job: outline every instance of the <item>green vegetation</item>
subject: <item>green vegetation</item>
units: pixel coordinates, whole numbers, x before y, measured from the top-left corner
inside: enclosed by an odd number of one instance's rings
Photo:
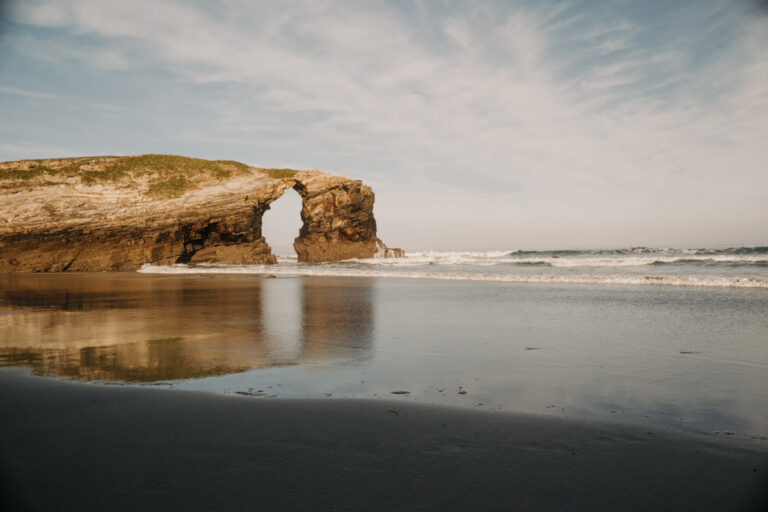
[[[4,190],[58,185],[65,182],[55,180],[55,178],[79,178],[81,182],[86,184],[109,183],[119,183],[121,187],[135,188],[142,187],[146,195],[156,199],[178,197],[188,190],[196,187],[198,183],[206,178],[224,179],[249,173],[249,167],[243,163],[227,160],[208,160],[172,155],[146,154],[146,155],[123,157],[100,157],[51,160],[29,160],[30,167],[23,169],[0,169],[0,189]],[[274,179],[293,178],[298,171],[292,169],[261,169],[263,173]]]
[[[153,176],[159,179],[150,185],[150,190],[171,189],[184,192],[179,188],[183,182],[186,188],[192,186],[195,177],[212,176],[218,179],[228,178],[235,174],[244,174],[248,172],[248,166],[239,162],[223,160],[211,161],[202,159],[170,155],[147,154],[133,157],[123,157],[109,163],[101,170],[84,170],[80,174],[83,181],[89,183],[100,181],[119,181],[129,177],[134,178],[145,176]],[[173,185],[166,185],[153,188],[154,184],[161,185],[161,183],[173,183]]]
[[[290,169],[263,169],[262,171],[269,175],[271,177],[275,179],[291,178],[295,175],[297,171]]]
[[[6,173],[0,170],[0,180],[6,180],[4,183],[0,184],[0,190],[14,190],[26,188],[31,188],[34,186],[54,186],[62,184],[62,182],[47,180],[35,182],[33,184],[32,179],[43,174],[42,171],[33,174],[33,171],[15,171]]]
[[[173,155],[148,154],[139,156],[123,157],[100,157],[69,159],[61,160],[62,166],[55,168],[40,163],[28,169],[0,169],[0,180],[10,182],[2,186],[3,189],[19,188],[27,186],[52,185],[58,183],[50,180],[30,183],[44,175],[78,177],[83,183],[90,184],[102,182],[123,182],[126,186],[135,187],[141,182],[147,184],[146,194],[156,198],[176,197],[195,187],[197,182],[207,177],[222,179],[249,173],[249,166],[239,162],[226,160],[214,161]]]
[[[45,173],[51,173],[55,171],[44,166],[38,166],[31,169],[17,169],[2,171],[2,178],[4,179],[28,181]]]
[[[0,179],[7,180],[15,180],[28,181],[41,176],[45,174],[50,175],[75,175],[79,170],[79,165],[74,163],[56,169],[43,165],[37,165],[29,169],[16,169],[0,170]]]
[[[221,179],[229,177],[236,173],[241,174],[247,172],[248,166],[239,162],[222,160],[212,161],[188,157],[168,155],[147,154],[133,157],[123,157],[107,165],[104,170],[101,179],[110,180],[117,180],[129,175],[135,177],[151,174],[158,174],[162,176],[181,175],[189,177],[197,175],[209,174]]]
[[[151,184],[148,190],[149,195],[160,198],[167,197],[177,197],[184,193],[187,189],[191,188],[191,183],[185,176],[172,176],[169,179]]]

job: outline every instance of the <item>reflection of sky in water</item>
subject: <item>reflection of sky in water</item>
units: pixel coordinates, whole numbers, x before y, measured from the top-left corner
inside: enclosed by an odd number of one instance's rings
[[[768,317],[768,294],[757,290],[519,285],[359,278],[331,279],[306,277],[267,279],[256,276],[208,277],[101,274],[97,275],[1,276],[0,311],[11,313],[0,315],[0,362],[29,366],[37,373],[99,380],[162,383],[171,387],[256,396],[379,398],[569,416],[627,420],[703,432],[735,432],[737,437],[768,436]],[[405,395],[391,395],[391,391],[410,391]]]

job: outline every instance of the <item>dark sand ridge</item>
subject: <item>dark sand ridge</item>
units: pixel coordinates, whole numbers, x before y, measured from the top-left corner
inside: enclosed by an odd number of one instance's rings
[[[272,400],[215,396],[203,393],[93,385],[33,377],[18,369],[1,369],[0,386],[3,510],[23,509],[42,510],[459,510],[757,510],[766,502],[768,450],[763,445],[637,428],[621,424],[589,422],[378,401],[346,400]]]

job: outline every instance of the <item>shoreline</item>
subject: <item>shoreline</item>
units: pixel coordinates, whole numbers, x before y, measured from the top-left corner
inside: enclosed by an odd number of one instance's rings
[[[196,276],[265,276],[274,275],[283,278],[301,277],[352,278],[377,278],[432,281],[535,285],[583,285],[627,287],[663,287],[697,289],[713,289],[768,290],[768,279],[757,277],[734,277],[716,276],[712,277],[663,275],[576,274],[572,275],[561,274],[497,274],[449,273],[418,271],[414,272],[377,270],[319,270],[315,267],[279,266],[259,268],[252,266],[235,265],[227,266],[199,266],[189,267],[182,264],[166,266],[155,266],[144,264],[136,273],[153,276],[185,275]],[[342,263],[357,264],[357,260]]]
[[[145,275],[136,273],[0,276],[0,307],[10,314],[0,315],[0,360],[33,369],[37,375],[68,376],[87,380],[143,383],[169,381],[174,388],[230,394],[255,392],[287,398],[387,398],[394,389],[411,391],[401,401],[622,421],[745,438],[768,436],[768,420],[763,413],[766,400],[766,353],[762,342],[766,297],[740,291],[630,288],[615,290],[595,286],[473,285],[346,277],[265,279],[260,276],[210,275]]]
[[[78,508],[143,509],[315,509],[420,510],[432,508],[518,510],[606,509],[621,510],[752,510],[768,502],[768,450],[759,444],[624,424],[462,409],[379,400],[287,399],[260,400],[188,391],[95,385],[37,377],[17,368],[1,368],[0,373],[0,407],[2,411],[2,484],[4,509],[65,510]]]

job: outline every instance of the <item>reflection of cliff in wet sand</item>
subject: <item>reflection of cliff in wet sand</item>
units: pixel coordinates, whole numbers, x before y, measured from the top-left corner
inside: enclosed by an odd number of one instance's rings
[[[326,281],[316,281],[307,279],[302,287],[302,359],[309,360],[352,359],[360,361],[368,359],[372,353],[372,343],[374,316],[371,293],[373,292],[370,280],[366,279],[350,282],[330,284]]]
[[[37,374],[100,380],[149,381],[192,378],[225,374],[263,367],[299,364],[328,359],[356,359],[369,357],[372,315],[367,287],[354,288],[352,293],[324,294],[320,299],[309,281],[304,283],[305,292],[294,298],[303,297],[302,348],[297,352],[285,348],[293,340],[279,331],[293,327],[264,317],[263,301],[273,290],[269,281],[257,277],[196,279],[155,277],[139,275],[16,275],[1,276],[0,306],[8,309],[0,317],[0,365],[28,365]],[[309,301],[323,300],[323,308],[319,309]]]

